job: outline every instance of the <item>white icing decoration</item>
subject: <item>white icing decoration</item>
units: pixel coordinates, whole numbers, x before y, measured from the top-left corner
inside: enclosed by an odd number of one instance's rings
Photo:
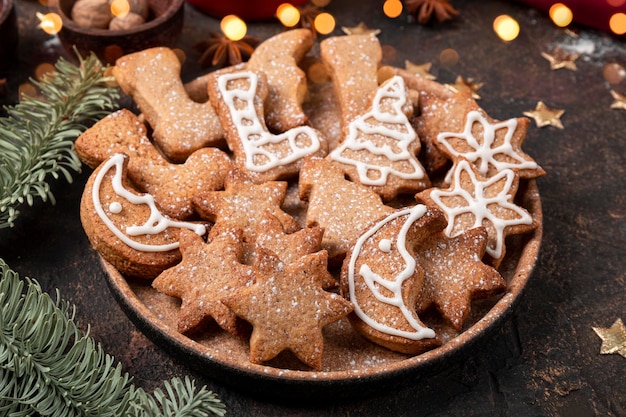
[[[118,214],[121,213],[122,209],[122,207],[121,203],[117,202],[112,202],[109,206],[109,211],[114,214]]]
[[[417,139],[417,135],[403,111],[402,108],[406,102],[406,91],[403,79],[399,76],[395,76],[377,90],[371,110],[360,116],[349,124],[349,133],[341,145],[331,152],[330,158],[339,162],[355,166],[359,175],[359,180],[362,184],[371,185],[386,185],[390,173],[404,179],[423,179],[426,173],[415,157],[408,149],[409,145]],[[381,155],[393,162],[403,161],[411,166],[412,172],[399,171],[391,166],[383,166],[354,159],[343,155],[346,149],[354,151],[366,150],[375,155]],[[394,151],[390,145],[379,146],[371,140],[362,138],[372,135],[382,136],[388,139],[399,152]],[[385,112],[381,110],[381,102],[389,99],[393,99],[392,112]],[[368,175],[368,171],[379,171],[378,178],[372,178]],[[371,118],[375,120],[374,124],[370,123]]]
[[[448,237],[455,237],[462,234],[464,230],[454,231],[456,217],[467,213],[472,213],[476,220],[471,228],[482,226],[485,220],[492,224],[496,233],[495,240],[495,247],[491,242],[486,249],[487,253],[497,260],[502,254],[504,239],[504,230],[507,226],[532,224],[532,218],[528,212],[510,201],[512,197],[507,194],[512,185],[515,175],[512,170],[506,169],[483,182],[479,181],[473,171],[468,161],[462,160],[453,172],[455,185],[453,190],[449,191],[436,189],[431,192],[430,197],[446,214],[448,224],[445,232]],[[519,218],[509,220],[500,218],[488,208],[492,205],[497,205],[518,214]],[[451,207],[445,205],[441,198],[459,196],[467,202],[467,206]],[[473,194],[462,188],[460,176],[463,170],[469,175],[474,186]],[[495,197],[486,197],[485,190],[505,178],[505,185]]]
[[[438,134],[437,141],[446,147],[452,156],[456,157],[461,156],[475,164],[481,174],[486,176],[490,165],[494,166],[498,172],[507,169],[536,169],[538,166],[535,161],[525,159],[514,151],[511,142],[514,133],[517,127],[517,119],[511,119],[498,123],[490,124],[486,118],[478,111],[470,111],[467,115],[464,131],[460,133],[444,132]],[[462,139],[475,151],[463,152],[458,152],[447,139]],[[472,133],[473,124],[477,122],[481,124],[483,131],[483,138],[482,145]],[[504,128],[506,131],[503,143],[498,146],[493,147],[497,131]],[[494,156],[498,154],[504,154],[517,162],[498,161]],[[446,175],[446,180],[449,184],[451,177],[451,171]]]
[[[392,241],[389,239],[382,239],[379,243],[379,249],[384,252],[389,253],[391,250],[392,245]]]
[[[289,130],[279,135],[275,135],[266,130],[256,112],[254,105],[254,98],[257,90],[258,76],[252,72],[247,71],[221,75],[218,79],[218,86],[224,101],[227,106],[243,147],[245,158],[245,165],[248,170],[255,172],[261,172],[294,162],[319,150],[321,146],[320,139],[315,130],[308,126],[300,126]],[[229,89],[229,82],[242,79],[250,85],[245,89],[237,88]],[[282,155],[275,154],[278,144],[285,141],[288,145],[290,150]],[[301,141],[303,137],[308,144],[303,146]],[[257,163],[259,159],[264,162]]]
[[[156,206],[153,196],[149,194],[137,195],[124,188],[122,182],[123,162],[126,155],[120,154],[115,154],[105,162],[95,178],[92,190],[92,199],[96,213],[108,228],[124,243],[135,250],[147,252],[159,252],[172,250],[180,247],[178,242],[160,245],[149,245],[132,240],[129,236],[148,235],[154,235],[162,232],[169,227],[187,228],[200,235],[204,235],[207,229],[204,225],[180,221],[172,220],[162,214]],[[114,167],[116,172],[111,180],[115,194],[134,205],[147,204],[151,210],[149,218],[143,225],[127,227],[125,232],[121,231],[106,214],[100,201],[100,190],[102,182],[107,172]],[[115,201],[110,207],[115,204],[121,204]]]
[[[349,264],[348,275],[350,300],[354,306],[354,311],[360,319],[373,328],[384,333],[406,338],[412,340],[420,340],[426,338],[432,338],[436,336],[433,330],[423,326],[416,318],[411,306],[405,305],[402,295],[402,284],[415,273],[416,261],[406,249],[406,240],[408,231],[414,222],[423,216],[428,211],[425,205],[417,205],[413,207],[394,212],[379,222],[358,238],[353,250]],[[366,264],[362,264],[358,272],[373,295],[381,302],[398,308],[408,323],[415,331],[400,330],[379,322],[369,316],[367,312],[362,309],[355,294],[355,275],[356,264],[363,246],[367,240],[373,237],[386,224],[401,216],[408,216],[397,236],[397,250],[407,266],[395,277],[386,278],[377,274]],[[391,298],[380,293],[379,286],[391,292]]]

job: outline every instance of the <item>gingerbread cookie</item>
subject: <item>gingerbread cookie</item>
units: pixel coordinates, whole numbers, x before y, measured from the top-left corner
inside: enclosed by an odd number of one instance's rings
[[[424,285],[416,306],[416,311],[420,313],[434,306],[446,321],[452,325],[454,329],[460,330],[470,314],[472,300],[484,298],[501,292],[506,289],[506,283],[498,271],[494,268],[483,263],[482,259],[485,253],[488,238],[487,231],[484,227],[477,227],[466,231],[459,235],[451,238],[447,237],[443,232],[434,234],[431,238],[420,241],[414,248],[414,256],[418,264],[424,271]]]
[[[395,351],[416,354],[432,348],[442,343],[435,333],[422,322],[414,310],[424,282],[424,271],[415,260],[414,247],[445,226],[445,220],[442,213],[437,210],[429,209],[423,204],[395,211],[370,226],[360,235],[343,263],[340,281],[342,294],[354,304],[354,311],[349,317],[352,325],[361,335],[374,342]]]
[[[342,127],[345,137],[348,133],[348,127],[351,122],[365,112],[372,95],[378,87],[377,78],[377,72],[382,56],[382,50],[375,35],[351,35],[331,37],[320,42],[320,53],[322,61],[327,65],[336,91],[341,111]]]
[[[150,194],[141,194],[134,190],[127,179],[128,156],[122,154],[115,154],[97,168],[91,175],[86,185],[81,199],[80,214],[82,225],[93,248],[106,260],[122,273],[126,275],[144,278],[153,278],[163,270],[179,262],[181,258],[178,237],[180,229],[188,229],[199,235],[206,234],[206,225],[197,223],[185,222],[169,218],[160,212]]]
[[[213,319],[223,329],[236,335],[241,333],[235,316],[230,309],[223,304],[221,299],[231,294],[238,288],[252,284],[252,268],[242,263],[243,254],[242,233],[240,229],[215,227],[211,230],[207,243],[201,236],[181,230],[179,241],[183,259],[179,264],[164,271],[151,283],[157,291],[170,296],[180,298],[182,302],[178,317],[178,331],[182,333],[196,332],[206,327],[207,321]]]
[[[445,232],[448,237],[455,237],[470,229],[481,226],[487,227],[488,241],[486,251],[491,263],[496,268],[505,256],[505,239],[507,235],[524,233],[533,230],[536,226],[532,217],[525,209],[515,204],[514,200],[519,184],[519,176],[514,170],[506,169],[489,178],[482,177],[475,166],[466,160],[461,160],[455,164],[450,187],[446,189],[433,188],[420,192],[415,196],[418,201],[437,207],[445,213],[448,223]]]
[[[307,92],[306,76],[298,64],[313,45],[313,34],[311,30],[302,28],[285,31],[266,40],[257,47],[251,55],[246,66],[248,70],[261,72],[265,74],[269,90],[264,115],[267,126],[274,132],[283,132],[307,124],[308,120],[302,109],[302,104]]]
[[[253,183],[245,174],[235,169],[225,178],[225,189],[221,191],[199,192],[194,199],[194,206],[201,217],[217,224],[227,223],[243,230],[242,240],[251,244],[255,241],[258,228],[267,212],[275,216],[281,223],[286,233],[292,233],[298,230],[299,226],[292,217],[281,209],[286,193],[287,183],[275,181],[258,184]]]
[[[300,198],[308,202],[308,207],[306,215],[306,224],[310,227],[318,226],[324,228],[324,234],[322,242],[323,249],[327,250],[333,265],[341,261],[361,232],[367,225],[376,219],[394,211],[394,209],[383,204],[380,196],[365,186],[345,179],[342,170],[330,160],[326,159],[310,158],[305,161],[300,174],[299,187]]]
[[[182,162],[193,152],[203,147],[220,145],[223,141],[224,133],[221,123],[210,102],[200,103],[191,100],[187,94],[180,78],[181,64],[175,53],[170,48],[157,47],[126,55],[118,59],[113,69],[113,75],[124,92],[132,97],[153,130],[153,138],[163,153],[173,162]]]
[[[101,163],[117,153],[124,153],[129,156],[127,170],[129,179],[143,192],[151,194],[162,212],[167,215],[179,219],[190,219],[195,214],[192,202],[192,197],[201,190],[206,191],[223,189],[225,175],[232,169],[232,163],[228,155],[216,148],[203,148],[192,153],[183,164],[173,164],[166,160],[153,145],[146,135],[145,125],[130,110],[122,109],[102,119],[78,137],[75,143],[75,149],[81,160],[92,168],[96,168]]]
[[[242,71],[217,76],[209,81],[209,90],[210,100],[218,111],[226,132],[226,140],[235,157],[236,166],[247,173],[255,182],[259,183],[297,176],[303,157],[314,155],[324,156],[327,152],[327,143],[319,132],[308,126],[299,126],[278,134],[270,133],[264,122],[264,101],[269,91],[265,74],[251,71]]]
[[[417,158],[420,150],[420,141],[408,119],[413,113],[413,104],[407,100],[408,91],[401,76],[395,76],[383,83],[377,90],[369,110],[350,122],[348,135],[339,146],[329,154],[329,158],[340,165],[351,180],[368,186],[380,195],[386,201],[394,199],[399,193],[414,193],[430,186],[430,182],[423,167]]]
[[[250,362],[260,364],[274,358],[283,351],[289,350],[305,364],[314,369],[321,369],[323,361],[323,353],[324,343],[322,331],[323,327],[344,317],[352,311],[352,305],[339,295],[325,290],[334,280],[327,270],[327,253],[322,251],[302,257],[294,263],[288,264],[284,263],[272,252],[260,248],[257,254],[254,270],[255,281],[252,285],[239,288],[231,295],[222,300],[238,316],[252,324],[253,330],[250,340]]]

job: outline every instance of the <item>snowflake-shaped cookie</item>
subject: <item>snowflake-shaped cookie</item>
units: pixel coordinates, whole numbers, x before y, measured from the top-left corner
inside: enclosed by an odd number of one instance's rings
[[[470,229],[481,226],[486,227],[488,234],[487,254],[493,259],[493,264],[497,266],[504,256],[505,252],[504,240],[507,235],[523,233],[532,230],[535,226],[532,216],[523,208],[512,202],[519,186],[519,177],[516,171],[510,169],[506,169],[489,178],[484,178],[470,162],[461,158],[452,172],[451,185],[448,189],[431,188],[416,195],[417,201],[424,201],[428,204],[435,204],[445,213],[448,223],[445,232],[448,237],[455,237]]]
[[[498,122],[490,120],[480,111],[474,110],[468,112],[466,116],[464,130],[458,133],[450,132],[442,132],[437,137],[436,144],[438,148],[452,159],[456,161],[458,157],[462,157],[471,162],[477,167],[480,174],[484,176],[490,176],[507,169],[518,169],[522,178],[533,178],[544,174],[544,172],[535,161],[521,150],[521,143],[523,142],[528,124],[528,119],[510,119]],[[454,167],[447,175],[446,179],[449,183]]]

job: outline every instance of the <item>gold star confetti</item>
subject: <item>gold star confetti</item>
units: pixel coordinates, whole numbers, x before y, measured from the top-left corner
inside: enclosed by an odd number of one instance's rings
[[[424,78],[430,80],[434,80],[437,78],[429,72],[433,63],[430,62],[422,64],[415,64],[405,59],[405,69],[410,72],[419,75]]]
[[[357,26],[353,27],[342,27],[342,31],[347,35],[355,35],[370,34],[377,35],[380,33],[380,29],[372,29],[367,26],[364,22],[360,22]]]
[[[579,57],[581,55],[574,53],[568,53],[561,49],[557,48],[551,53],[542,52],[541,54],[545,59],[549,61],[551,70],[555,70],[563,68],[571,70],[576,72],[577,68],[575,62]]]
[[[626,94],[621,94],[613,90],[611,90],[611,94],[615,101],[611,104],[611,108],[614,109],[621,109],[626,110]]]
[[[564,114],[565,111],[561,109],[553,109],[548,107],[541,101],[539,101],[536,106],[534,110],[524,112],[523,114],[534,119],[538,127],[542,127],[550,125],[554,126],[560,129],[564,128],[559,118]]]
[[[602,340],[602,344],[600,350],[600,354],[612,354],[616,353],[626,358],[626,328],[621,319],[618,318],[610,328],[591,327]]]
[[[479,83],[475,82],[472,78],[465,79],[461,76],[458,76],[454,84],[446,84],[449,88],[458,93],[464,91],[470,91],[473,99],[477,100],[481,98],[477,93],[477,90],[481,88],[485,83]]]

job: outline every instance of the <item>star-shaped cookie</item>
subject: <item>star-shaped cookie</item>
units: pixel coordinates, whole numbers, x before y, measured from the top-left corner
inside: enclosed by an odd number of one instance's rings
[[[243,241],[248,242],[253,242],[256,235],[257,227],[267,211],[271,213],[280,220],[287,233],[295,232],[299,227],[295,219],[281,209],[287,191],[287,183],[280,181],[270,181],[256,185],[241,171],[235,169],[225,178],[225,189],[221,191],[211,191],[198,194],[193,200],[195,209],[201,217],[217,224],[222,223],[228,223],[243,229]]]
[[[324,230],[320,227],[306,227],[293,233],[287,233],[283,225],[278,218],[267,211],[258,226],[256,235],[255,246],[274,252],[283,262],[290,264],[295,262],[304,256],[321,250],[322,237]],[[253,260],[247,259],[246,264],[253,264]]]
[[[441,314],[455,329],[460,330],[470,312],[472,299],[485,297],[506,289],[506,283],[498,271],[494,268],[485,264],[481,260],[485,252],[488,238],[486,229],[482,227],[468,230],[454,238],[449,238],[440,232],[435,238],[422,240],[414,249],[414,255],[418,264],[424,271],[424,286],[417,304],[418,313],[434,305]]]
[[[517,169],[521,178],[533,178],[544,175],[545,171],[528,155],[520,149],[526,136],[529,120],[525,118],[514,118],[498,122],[492,119],[476,105],[472,105],[465,116],[464,126],[461,131],[442,132],[438,134],[435,143],[439,150],[455,162],[459,156],[471,162],[477,167],[480,174],[484,176],[491,176],[505,169]],[[449,182],[453,167],[445,179]]]
[[[212,317],[219,326],[233,334],[239,334],[236,317],[229,308],[221,302],[221,298],[229,295],[238,288],[250,284],[252,280],[252,267],[241,264],[243,246],[241,242],[241,230],[214,227],[211,231],[208,243],[193,232],[181,231],[179,239],[182,256],[181,263],[162,272],[153,282],[153,286],[158,292],[182,299],[178,320],[178,332],[187,333],[199,330]]]
[[[255,281],[252,285],[240,288],[222,301],[233,310],[235,314],[252,324],[253,329],[250,341],[250,362],[259,364],[272,359],[285,350],[289,350],[304,363],[314,369],[321,369],[324,343],[322,331],[323,327],[342,318],[352,311],[352,304],[339,295],[324,290],[333,279],[327,269],[327,253],[323,251],[304,256],[292,264],[283,263],[273,252],[259,249],[255,264]]]
[[[531,215],[523,208],[516,205],[513,201],[519,185],[519,176],[514,170],[506,169],[490,178],[485,178],[480,175],[474,165],[466,160],[462,160],[455,165],[449,189],[432,188],[416,194],[416,199],[430,205],[435,205],[444,212],[448,222],[445,233],[448,237],[456,237],[468,230],[481,226],[485,226],[488,233],[488,241],[486,251],[491,259],[491,264],[497,267],[505,256],[505,239],[507,235],[524,233],[533,230],[536,226]]]

